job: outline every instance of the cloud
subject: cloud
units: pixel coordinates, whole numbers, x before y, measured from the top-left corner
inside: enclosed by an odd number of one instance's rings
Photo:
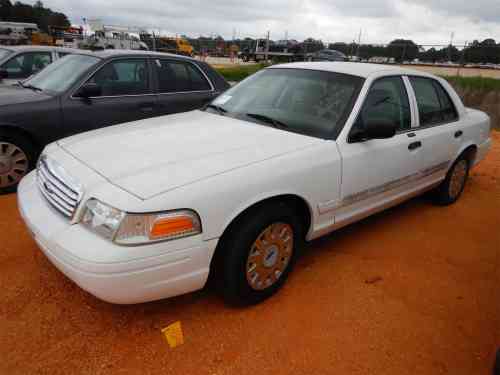
[[[100,18],[107,24],[147,27],[171,34],[186,34],[191,36],[208,35],[221,35],[229,39],[235,29],[237,37],[263,37],[269,29],[273,39],[282,39],[287,31],[290,38],[301,39],[308,37],[319,38],[327,42],[340,41],[350,42],[357,37],[362,28],[362,41],[368,43],[387,43],[396,38],[408,38],[422,44],[445,44],[449,42],[451,32],[455,31],[455,39],[458,43],[500,35],[500,0],[477,0],[473,2],[464,2],[453,0],[422,0],[417,2],[408,0],[306,0],[247,0],[243,1],[229,0],[152,0],[145,2],[129,0],[44,0],[45,5],[68,14],[73,23],[82,24],[82,18]]]

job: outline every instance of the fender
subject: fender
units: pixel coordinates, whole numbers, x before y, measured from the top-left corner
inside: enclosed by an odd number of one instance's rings
[[[310,201],[299,193],[288,190],[273,190],[275,191],[264,192],[245,201],[232,211],[231,216],[227,218],[221,228],[222,231],[219,236],[220,238],[226,230],[233,221],[243,213],[250,208],[261,202],[271,199],[286,196],[291,196],[295,197],[299,199],[305,203],[309,210],[311,221],[308,230],[306,234],[306,238],[310,238],[313,232],[314,224],[316,222],[318,214],[313,208]]]

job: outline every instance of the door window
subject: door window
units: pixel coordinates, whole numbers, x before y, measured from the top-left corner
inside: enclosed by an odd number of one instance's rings
[[[440,84],[434,80],[420,77],[409,77],[416,96],[419,112],[420,122],[420,126],[428,126],[456,120],[458,117],[456,110],[451,100]]]
[[[157,72],[159,91],[161,93],[200,91],[206,91],[211,90],[210,84],[200,71],[192,64],[179,61],[157,59],[155,64]]]
[[[27,53],[19,54],[3,64],[2,69],[8,71],[8,78],[20,79],[28,77],[36,73],[41,70],[46,66],[50,64],[52,60],[50,52],[37,52],[35,53]]]
[[[150,87],[149,83],[147,61],[144,59],[125,59],[112,61],[103,66],[88,82],[98,84],[102,90],[101,96],[114,96],[137,95],[150,93]]]
[[[378,80],[372,85],[351,133],[351,137],[355,134],[362,134],[367,122],[375,122],[379,121],[385,123],[389,122],[397,125],[399,131],[411,129],[411,112],[408,97],[404,83],[401,77],[386,77]]]

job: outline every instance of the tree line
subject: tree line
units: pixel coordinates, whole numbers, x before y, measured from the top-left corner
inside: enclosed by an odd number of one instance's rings
[[[0,21],[31,23],[37,24],[40,30],[45,32],[49,32],[49,26],[69,27],[70,23],[66,15],[62,13],[53,11],[49,8],[45,8],[42,2],[38,1],[33,5],[26,4],[19,1],[13,3],[9,0],[0,0]]]

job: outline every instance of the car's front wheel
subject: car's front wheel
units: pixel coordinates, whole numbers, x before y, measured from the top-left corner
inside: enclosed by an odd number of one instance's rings
[[[438,188],[434,192],[436,203],[443,205],[450,205],[457,201],[460,197],[465,187],[469,175],[470,163],[466,155],[462,155],[459,159],[457,159],[450,169],[445,179]]]
[[[303,240],[303,229],[301,223],[293,209],[283,204],[273,203],[253,210],[242,217],[232,229],[225,240],[223,248],[223,262],[222,283],[223,293],[227,302],[240,305],[256,304],[271,296],[279,290],[286,280],[292,268]]]
[[[30,170],[34,168],[35,160],[35,155],[34,148],[30,142],[20,135],[0,130],[0,194],[7,193],[15,191],[19,182]]]

